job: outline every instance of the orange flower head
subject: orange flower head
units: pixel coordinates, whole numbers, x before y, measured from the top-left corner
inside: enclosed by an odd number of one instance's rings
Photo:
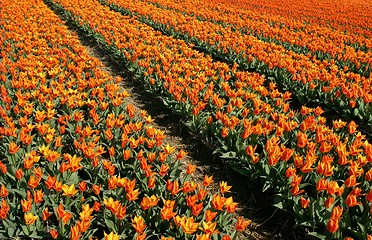
[[[100,191],[101,187],[97,185],[93,184],[92,189],[95,194],[98,195],[100,194]]]
[[[18,180],[22,179],[24,174],[22,169],[20,167],[18,170],[17,168],[15,175]]]
[[[179,160],[183,159],[187,154],[187,152],[182,149],[181,149],[177,155],[176,158]]]
[[[196,169],[196,165],[188,164],[186,172],[186,174],[192,174]]]
[[[79,190],[75,189],[75,187],[73,183],[71,186],[69,186],[65,184],[62,186],[63,196],[66,196],[71,197],[75,195]]]
[[[203,231],[207,234],[214,234],[212,233],[219,232],[215,230],[217,225],[217,222],[207,222],[203,221],[202,223]]]
[[[345,181],[345,186],[349,188],[353,187],[360,184],[361,183],[357,183],[356,180],[356,175],[352,175],[348,177]]]
[[[225,192],[230,192],[230,190],[232,186],[228,186],[227,183],[228,182],[223,181],[222,182],[221,181],[219,185],[220,187],[220,192],[223,194],[227,193]]]
[[[212,184],[214,180],[213,181],[213,176],[211,176],[205,175],[203,180],[203,184],[202,182],[203,186],[204,186],[206,187]]]
[[[33,216],[35,215],[31,212],[27,214],[25,212],[24,217],[24,218],[26,225],[30,225],[32,224],[37,220],[38,216]]]
[[[331,233],[335,233],[339,228],[339,219],[336,219],[331,217],[328,222],[327,225],[327,230]]]
[[[210,210],[206,210],[205,213],[205,220],[208,222],[210,222],[217,216],[218,212],[214,212]]]
[[[232,197],[228,197],[230,198],[226,199],[225,206],[226,206],[226,210],[228,213],[232,213],[235,212],[235,211],[237,207],[238,203],[234,202]]]
[[[15,142],[11,142],[9,145],[8,150],[8,152],[12,155],[16,153],[17,153],[20,148]]]
[[[132,225],[136,232],[138,233],[142,233],[145,229],[146,227],[144,219],[140,216],[135,216],[132,220]]]
[[[217,194],[215,194],[213,198],[211,203],[212,203],[213,208],[217,210],[223,210],[223,206],[225,205],[226,199]]]
[[[139,191],[139,189],[137,189],[129,191],[126,195],[126,199],[129,201],[133,201],[138,199]]]
[[[172,218],[178,213],[174,212],[173,211],[173,206],[172,208],[164,206],[162,209],[160,214],[162,219],[168,221]]]
[[[115,234],[114,232],[110,232],[110,234],[106,234],[106,232],[104,232],[104,240],[120,240],[120,235]]]
[[[148,181],[147,185],[149,189],[153,189],[154,188],[156,183],[156,179],[154,177],[150,177],[149,179],[148,177]]]
[[[245,228],[252,222],[249,220],[245,220],[241,217],[238,217],[238,218],[235,229],[239,232],[241,232],[245,230]]]
[[[307,208],[309,204],[310,200],[303,197],[300,198],[301,207],[303,208]]]
[[[198,204],[194,204],[191,208],[192,208],[192,214],[196,217],[203,211],[204,207],[204,206],[203,202],[202,202]]]
[[[51,213],[49,213],[48,208],[47,206],[42,212],[42,220],[45,221],[53,214]]]
[[[58,231],[54,229],[51,229],[49,232],[51,235],[53,239],[57,239],[58,237]]]
[[[36,188],[38,186],[41,179],[42,178],[37,178],[33,175],[31,175],[28,182],[28,187],[32,189]]]
[[[168,143],[167,145],[162,147],[164,152],[164,153],[168,155],[173,153],[175,149],[175,147],[171,147]]]
[[[185,218],[187,219],[183,222],[181,222],[182,230],[183,228],[184,233],[188,234],[192,234],[197,231],[198,227],[199,227],[199,223],[195,222],[193,217],[189,217],[191,218]]]
[[[7,189],[4,185],[1,185],[0,190],[0,197],[3,198],[7,197],[9,194],[9,193]]]
[[[81,232],[79,225],[74,225],[76,226],[70,226],[70,240],[77,240],[81,237],[82,233],[81,235],[82,230]]]
[[[306,134],[302,132],[298,132],[297,137],[297,145],[299,148],[303,148],[307,145],[308,141],[307,136]]]
[[[32,207],[32,197],[31,199],[25,200],[21,199],[21,204],[23,212],[25,212],[25,213],[30,211]]]
[[[159,199],[159,198],[153,195],[150,197],[144,197],[142,200],[140,205],[143,210],[146,210],[150,208],[151,207],[157,206]]]
[[[38,190],[36,191],[35,189],[34,194],[34,201],[35,203],[39,203],[43,201],[44,192],[42,190]]]
[[[336,198],[330,197],[328,197],[324,204],[325,207],[328,208],[334,203],[335,199]]]

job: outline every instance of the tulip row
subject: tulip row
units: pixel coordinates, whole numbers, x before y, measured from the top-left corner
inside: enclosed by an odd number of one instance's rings
[[[362,34],[357,34],[353,31],[350,32],[343,29],[336,29],[327,24],[315,23],[311,23],[311,15],[301,15],[302,19],[300,21],[296,16],[288,15],[282,16],[290,11],[283,12],[279,11],[274,13],[267,9],[268,13],[263,9],[257,12],[257,8],[248,4],[237,1],[229,5],[227,1],[222,0],[217,3],[214,1],[185,1],[178,3],[167,0],[142,0],[142,2],[148,2],[160,7],[179,11],[188,15],[197,16],[199,19],[212,21],[233,26],[239,29],[249,28],[246,30],[272,37],[298,45],[302,45],[305,40],[306,46],[311,45],[310,49],[316,49],[320,47],[322,51],[328,51],[328,49],[321,48],[324,44],[328,44],[334,48],[338,45],[349,45],[365,52],[372,47],[372,41],[370,40],[371,32],[367,31]],[[315,46],[312,42],[308,41],[310,36],[314,38],[315,42],[322,43],[321,46]],[[353,14],[359,21],[366,16]],[[357,22],[352,26],[358,29],[359,25]],[[358,9],[364,12],[367,11],[364,9]],[[317,4],[325,4],[318,1]],[[303,11],[305,6],[300,7]],[[279,9],[275,6],[275,10]],[[271,0],[270,4],[274,3]]]
[[[320,26],[328,26],[333,29],[349,32],[357,35],[371,37],[371,30],[369,21],[371,8],[370,2],[368,1],[355,0],[351,1],[340,1],[332,3],[324,0],[315,2],[311,1],[302,1],[301,3],[294,1],[290,1],[276,0],[268,2],[253,1],[248,3],[248,4],[244,1],[239,0],[234,2],[235,8],[250,9],[260,12],[264,15],[278,15],[283,17],[283,19],[295,19],[301,22],[306,22],[304,23]],[[229,1],[222,0],[218,3],[225,4]]]
[[[93,0],[83,2],[79,1],[55,0],[50,3],[74,24],[118,57],[136,76],[149,89],[160,96],[167,105],[176,112],[188,118],[187,124],[194,130],[213,138],[216,149],[236,170],[253,178],[261,179],[265,188],[271,187],[279,193],[275,196],[276,206],[282,207],[286,204],[293,204],[299,223],[312,227],[329,237],[339,238],[348,236],[365,237],[372,232],[371,222],[367,219],[371,216],[370,206],[371,196],[369,180],[372,181],[371,161],[372,147],[357,130],[354,122],[333,121],[333,128],[326,127],[321,107],[314,109],[303,107],[299,113],[292,111],[288,106],[289,93],[280,94],[274,83],[269,81],[267,90],[263,85],[265,81],[262,76],[237,70],[193,50],[183,42],[163,35],[132,17],[125,16],[113,11]]]
[[[372,91],[369,87],[371,79],[338,67],[334,61],[318,60],[313,57],[295,53],[287,50],[282,46],[261,41],[252,36],[241,34],[230,27],[224,27],[215,23],[200,21],[194,17],[186,16],[169,10],[157,8],[150,4],[142,4],[132,1],[110,0],[101,2],[109,4],[111,8],[124,13],[136,14],[141,21],[171,36],[181,38],[203,50],[225,60],[230,63],[237,63],[240,68],[252,70],[273,78],[281,89],[292,91],[297,99],[303,104],[311,102],[325,106],[335,111],[344,118],[355,119],[359,122],[363,122],[364,127],[372,125],[372,121],[369,116],[372,110]]]
[[[183,166],[182,160],[187,153],[172,146],[163,144],[164,132],[151,125],[153,119],[144,111],[138,111],[124,99],[130,95],[120,88],[121,77],[114,78],[102,70],[102,63],[89,55],[76,36],[68,30],[63,21],[40,0],[20,1],[4,0],[1,4],[0,35],[0,140],[0,238],[65,239],[145,239],[149,238],[166,239],[236,239],[250,222],[240,217],[236,220],[233,216],[237,206],[228,193],[231,187],[225,182],[220,182],[220,190],[213,194],[209,190],[214,178],[207,175],[202,183],[195,183],[190,176],[197,168],[193,165]]]
[[[177,4],[172,1],[164,0],[152,0],[151,3],[158,7],[172,11],[177,11],[177,20],[179,14],[191,16],[196,16],[198,20],[209,21],[225,26],[236,28],[240,33],[245,34],[253,35],[260,40],[267,42],[272,42],[276,44],[281,45],[287,49],[299,54],[315,56],[319,60],[329,60],[334,59],[337,66],[342,70],[346,65],[348,70],[356,73],[363,74],[368,78],[372,63],[371,52],[368,52],[368,48],[359,46],[372,46],[369,42],[370,40],[361,36],[356,36],[325,27],[306,25],[298,22],[290,24],[297,27],[282,27],[283,21],[277,16],[270,15],[270,19],[266,22],[262,21],[262,17],[260,13],[260,18],[252,17],[252,15],[257,15],[257,13],[250,11],[246,11],[225,5],[225,8],[219,9],[213,9],[212,5],[216,4],[207,1],[203,3],[187,1]],[[137,3],[137,5],[143,4],[148,5],[148,3]]]

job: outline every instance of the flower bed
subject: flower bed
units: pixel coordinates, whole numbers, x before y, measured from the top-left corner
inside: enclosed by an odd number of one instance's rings
[[[370,182],[371,146],[357,130],[354,122],[333,121],[333,129],[326,126],[321,107],[313,109],[302,107],[300,112],[291,111],[288,104],[289,93],[281,94],[276,88],[274,83],[269,81],[269,89],[262,86],[265,81],[259,74],[243,72],[227,66],[193,50],[182,41],[165,36],[133,18],[114,12],[94,1],[77,1],[57,0],[52,2],[53,6],[83,31],[88,34],[118,57],[135,76],[149,89],[160,96],[167,105],[177,113],[187,118],[188,126],[204,136],[214,137],[216,149],[236,170],[253,178],[261,179],[265,188],[272,188],[278,193],[275,198],[275,205],[282,208],[294,208],[299,223],[314,228],[313,235],[337,238],[352,236],[365,239],[372,230],[369,219],[370,213]]]
[[[89,55],[76,36],[70,32],[61,20],[41,0],[21,1],[6,1],[1,2],[0,37],[0,100],[0,238],[28,237],[34,239],[90,239],[94,237],[109,239],[226,239],[236,239],[249,222],[241,218],[235,219],[232,214],[238,206],[229,195],[229,186],[223,181],[219,192],[212,194],[209,187],[213,180],[207,175],[203,183],[197,183],[189,179],[196,166],[190,165],[181,170],[182,160],[186,153],[162,142],[165,137],[164,132],[150,124],[153,120],[146,112],[137,110],[124,99],[129,95],[119,87],[121,78],[113,78],[102,70],[102,63]]]
[[[363,126],[368,132],[372,125],[371,114],[371,103],[372,99],[369,76],[370,72],[370,59],[369,54],[362,51],[355,52],[350,46],[345,50],[330,50],[334,52],[339,52],[342,61],[338,61],[338,56],[334,58],[326,53],[321,52],[318,59],[308,51],[303,52],[292,45],[281,46],[272,41],[266,42],[259,39],[254,36],[245,34],[235,30],[234,27],[221,25],[213,22],[200,21],[197,17],[187,16],[170,10],[158,8],[150,4],[132,1],[110,0],[112,1],[100,1],[125,14],[135,14],[139,20],[157,29],[170,36],[183,39],[208,53],[212,54],[217,58],[232,64],[237,64],[239,68],[257,72],[273,79],[281,89],[293,92],[296,100],[303,104],[317,104],[335,111],[339,116],[349,119],[353,119]]]

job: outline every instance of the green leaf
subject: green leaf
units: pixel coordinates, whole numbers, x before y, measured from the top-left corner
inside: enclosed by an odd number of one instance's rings
[[[26,225],[22,225],[21,227],[23,231],[23,233],[26,235],[24,236],[29,236],[30,234],[28,229]]]
[[[327,236],[323,235],[320,234],[315,232],[308,233],[309,236],[315,237],[319,239],[323,240],[327,239]]]
[[[282,210],[283,208],[284,210],[284,203],[283,202],[279,202],[275,204],[273,204],[273,206]]]
[[[9,227],[8,228],[8,237],[10,237],[10,238],[14,236],[14,229]],[[5,228],[5,223],[4,226]]]
[[[220,158],[227,159],[235,159],[236,157],[236,152],[231,151],[226,153],[225,153],[220,156]]]
[[[109,220],[110,219],[105,218],[105,223],[109,230],[110,231],[115,231],[117,232],[116,226],[113,221]]]

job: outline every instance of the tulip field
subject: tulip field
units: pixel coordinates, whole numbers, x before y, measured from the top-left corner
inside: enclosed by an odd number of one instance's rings
[[[236,215],[237,204],[227,182],[221,181],[217,190],[212,190],[213,176],[206,175],[199,183],[192,176],[197,167],[184,161],[187,152],[164,142],[165,132],[153,125],[154,120],[145,110],[139,110],[126,100],[130,95],[122,86],[124,79],[110,75],[100,60],[90,55],[78,38],[76,31],[114,57],[121,67],[133,76],[133,81],[157,97],[177,116],[181,116],[186,127],[200,138],[207,139],[214,152],[233,170],[254,182],[261,191],[271,190],[274,194],[272,206],[294,213],[296,226],[303,227],[309,237],[321,239],[372,239],[372,142],[372,77],[372,29],[370,25],[372,1],[344,0],[334,3],[323,0],[317,1],[272,0],[268,1],[186,0],[173,1],[169,0],[2,0],[0,7],[0,239],[155,239],[168,240],[172,239],[225,240],[245,239],[243,232],[250,225],[250,220]]]

